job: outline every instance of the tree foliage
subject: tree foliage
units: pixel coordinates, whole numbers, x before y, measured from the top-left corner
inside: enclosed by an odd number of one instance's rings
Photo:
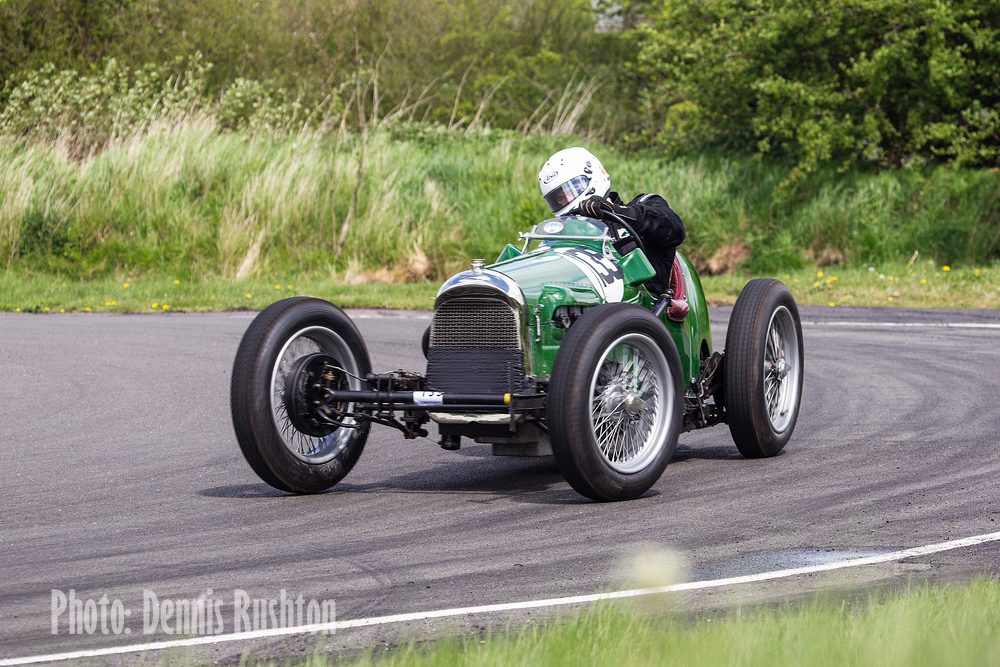
[[[746,150],[777,151],[795,156],[801,173],[813,170],[820,163],[872,162],[896,166],[918,157],[939,158],[970,164],[996,164],[1000,148],[1000,8],[998,0],[841,0],[823,3],[797,0],[665,0],[652,22],[636,31],[642,44],[635,68],[645,82],[644,101],[646,135],[681,152],[709,144]]]
[[[462,131],[487,126],[557,134],[580,134],[684,155],[719,148],[740,153],[776,153],[793,160],[795,180],[824,164],[892,166],[930,160],[978,166],[995,166],[1000,158],[1000,0],[623,0],[44,0],[0,0],[0,112],[18,133],[55,132],[60,122],[91,127],[93,136],[115,133],[98,127],[105,117],[120,125],[162,110],[154,84],[197,81],[201,107],[212,109],[223,128],[287,129],[336,118],[342,127],[356,127],[385,117],[438,124]],[[104,114],[100,106],[130,108],[126,115]]]
[[[7,81],[7,92],[47,64],[93,76],[102,72],[109,57],[125,68],[139,68],[151,63],[168,68],[198,54],[213,67],[207,73],[207,92],[220,95],[237,80],[255,81],[309,107],[348,89],[362,79],[371,87],[366,116],[405,107],[409,119],[439,122],[462,128],[475,124],[515,128],[529,123],[539,129],[569,129],[608,135],[622,131],[614,92],[621,34],[595,31],[597,17],[588,0],[370,0],[361,3],[339,0],[111,0],[7,0],[0,4],[0,81]],[[581,94],[587,96],[572,128],[559,127],[559,106],[570,107]]]

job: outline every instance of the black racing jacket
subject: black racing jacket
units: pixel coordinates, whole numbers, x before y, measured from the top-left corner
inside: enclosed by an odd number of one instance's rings
[[[673,211],[663,197],[653,194],[640,194],[626,204],[635,211],[637,219],[629,222],[641,238],[648,253],[648,258],[657,272],[655,277],[646,282],[647,288],[655,295],[660,295],[668,289],[670,273],[677,248],[685,238],[685,231],[683,223],[677,213]],[[618,205],[625,205],[622,199],[617,192],[611,192],[607,198]]]

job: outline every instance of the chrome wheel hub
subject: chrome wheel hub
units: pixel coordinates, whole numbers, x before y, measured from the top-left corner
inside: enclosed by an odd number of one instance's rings
[[[297,429],[288,414],[284,398],[286,379],[296,361],[302,357],[317,353],[329,355],[339,362],[347,373],[350,389],[361,389],[360,382],[351,375],[359,375],[352,352],[346,342],[335,332],[325,327],[311,326],[298,331],[287,340],[278,355],[272,371],[271,384],[271,406],[272,418],[282,443],[296,458],[313,465],[330,461],[342,451],[355,431],[349,428],[339,428],[322,437],[313,436]],[[354,419],[347,418],[344,424],[355,424]]]

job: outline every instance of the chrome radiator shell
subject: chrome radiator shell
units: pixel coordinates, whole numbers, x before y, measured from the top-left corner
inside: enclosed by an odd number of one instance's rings
[[[427,373],[428,386],[437,391],[514,392],[521,391],[527,370],[528,334],[524,314],[524,298],[519,287],[506,275],[487,269],[477,269],[458,274],[447,281],[438,292],[431,328]]]

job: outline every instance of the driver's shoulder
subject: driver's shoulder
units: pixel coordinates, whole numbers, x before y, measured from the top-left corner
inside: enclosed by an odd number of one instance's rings
[[[654,202],[663,199],[661,196],[654,193],[640,193],[630,200],[628,205],[631,206],[640,205]]]

